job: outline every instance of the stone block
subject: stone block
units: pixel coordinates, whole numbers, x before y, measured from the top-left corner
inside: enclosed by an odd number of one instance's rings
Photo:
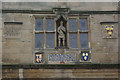
[[[76,2],[61,2],[62,1],[64,0],[60,0],[60,2],[62,3],[56,2],[51,3],[47,2],[42,3],[38,2],[37,4],[35,3],[28,3],[30,2],[24,3],[9,3],[9,4],[4,2],[3,5],[3,9],[16,9],[31,10],[45,10],[46,8],[46,10],[56,7],[61,7],[61,5],[65,7],[70,7],[72,11],[73,10],[90,11],[90,10],[93,11],[99,11],[97,10],[102,11],[107,10],[108,11],[117,10],[118,5],[117,2],[104,2],[106,3],[102,2],[101,3],[97,2],[92,3],[88,2],[78,2],[80,3]],[[52,5],[53,4],[55,5]]]
[[[24,69],[24,78],[118,78],[117,73],[118,75],[118,70],[116,69]],[[36,73],[38,74],[35,74]]]
[[[0,28],[0,41],[2,38],[2,30]]]
[[[116,63],[117,65],[118,61],[118,53],[99,53],[95,52],[97,53],[92,53],[91,55],[91,59],[92,63],[101,63],[99,64],[104,63],[108,64],[111,63],[111,64]]]
[[[2,78],[19,78],[19,76],[18,69],[3,69],[2,72]]]
[[[28,54],[23,53],[25,54],[19,54],[20,62],[22,64],[27,63],[25,64],[29,64],[33,63],[33,57],[34,57],[31,53],[27,52],[26,53]]]
[[[2,59],[3,63],[10,63],[11,64],[20,63],[20,58],[18,53],[9,53],[11,52],[7,53],[4,52],[3,56],[2,54]]]
[[[2,18],[0,18],[0,29],[2,29]]]
[[[27,41],[32,41],[33,37],[32,33],[33,34],[30,30],[22,30],[21,33],[21,40],[22,42]]]

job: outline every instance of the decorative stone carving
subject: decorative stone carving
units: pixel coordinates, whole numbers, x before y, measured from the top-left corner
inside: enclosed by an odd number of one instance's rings
[[[63,24],[62,20],[60,23],[60,27],[59,25],[57,32],[58,32],[58,45],[60,48],[60,45],[65,46],[65,31],[66,31],[63,25]]]
[[[106,24],[106,29],[104,30],[108,33],[108,37],[111,37],[113,33],[114,29],[114,25],[109,26],[107,25]]]
[[[5,38],[20,38],[20,34],[21,28],[19,25],[12,25],[8,24],[10,25],[5,25],[5,29],[4,34],[5,34]]]
[[[59,16],[56,21],[56,27],[57,25],[56,30],[57,35],[56,37],[57,39],[56,38],[57,42],[57,47],[55,48],[67,48],[67,21],[65,17],[66,16]]]
[[[42,54],[44,53],[36,53],[35,56],[35,62],[38,63],[42,63],[42,59],[43,55]]]
[[[80,62],[91,62],[91,52],[87,51],[81,51],[80,56]]]
[[[102,25],[104,26],[103,31],[103,38],[117,38],[118,33],[117,35],[116,31],[117,33],[117,25],[115,24],[104,24],[106,25]]]
[[[68,62],[75,62],[75,54],[73,53],[60,54],[58,53],[51,53],[47,55],[49,56],[48,57],[49,63],[53,63],[58,62],[58,63],[63,62],[67,63]]]

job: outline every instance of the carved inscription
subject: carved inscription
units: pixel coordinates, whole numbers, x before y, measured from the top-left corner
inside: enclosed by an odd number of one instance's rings
[[[20,36],[21,27],[18,25],[5,25],[5,31],[4,29],[5,38],[19,38]]]
[[[59,62],[65,62],[68,61],[66,62],[72,61],[70,62],[75,62],[75,54],[56,54],[58,53],[54,54],[52,53],[48,55],[49,59],[47,60],[54,62],[58,61]]]

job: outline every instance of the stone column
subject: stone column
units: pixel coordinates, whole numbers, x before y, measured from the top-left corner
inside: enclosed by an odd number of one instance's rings
[[[22,79],[23,77],[23,69],[19,69],[19,78]]]
[[[120,64],[120,14],[118,14],[118,21],[119,23],[118,23],[118,64]],[[120,1],[118,2],[118,11],[120,11]],[[119,70],[118,72],[118,76],[120,76],[120,69],[118,69]],[[120,78],[120,77],[119,78]]]
[[[2,8],[2,4],[1,0],[0,1],[0,80],[2,79],[2,10],[1,12]]]

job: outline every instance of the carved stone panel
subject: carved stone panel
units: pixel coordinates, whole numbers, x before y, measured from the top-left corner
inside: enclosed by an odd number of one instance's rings
[[[16,24],[6,24],[4,27],[5,31],[4,29],[4,34],[5,38],[20,38],[20,36],[21,26]]]
[[[102,27],[102,32],[103,38],[117,38],[117,33],[118,29],[117,31],[118,26],[116,24],[112,24],[108,23],[110,24],[102,24],[103,28]]]
[[[73,53],[68,53],[64,54],[58,53],[52,53],[48,54],[48,62],[51,63],[55,63],[53,64],[57,63],[55,64],[61,64],[61,62],[66,63],[74,63],[75,61],[75,54]]]

